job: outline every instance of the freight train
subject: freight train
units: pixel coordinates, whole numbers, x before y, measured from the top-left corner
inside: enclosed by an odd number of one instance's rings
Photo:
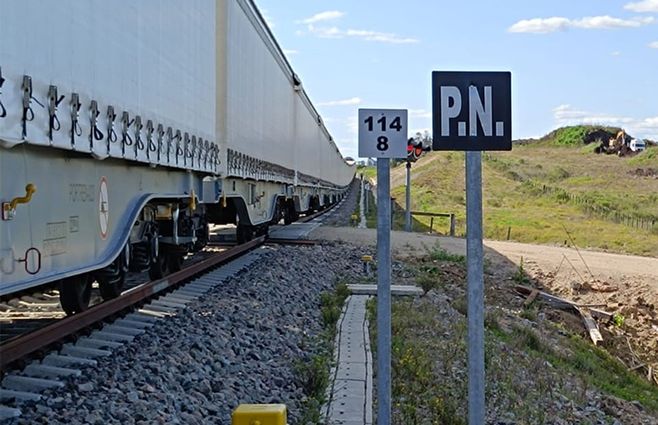
[[[4,0],[0,6],[0,197],[2,217],[0,221],[0,297],[42,285],[59,285],[62,308],[70,314],[87,309],[93,282],[97,282],[104,300],[120,294],[127,272],[148,272],[153,279],[180,268],[185,254],[202,249],[209,239],[209,224],[235,223],[240,243],[266,233],[269,225],[282,221],[287,225],[302,215],[341,200],[354,176],[354,163],[344,159],[255,4],[250,0],[92,0],[84,1]]]

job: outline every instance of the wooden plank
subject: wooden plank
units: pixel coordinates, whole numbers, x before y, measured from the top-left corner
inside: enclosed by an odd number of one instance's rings
[[[582,318],[591,340],[596,345],[601,341],[603,341],[603,339],[597,324],[587,308],[576,307]]]
[[[554,306],[558,308],[563,308],[567,309],[571,308],[576,309],[580,307],[589,307],[586,305],[582,305],[547,293],[543,291],[539,291],[538,297]],[[590,313],[596,318],[607,321],[611,321],[614,315],[613,313],[606,312],[606,311],[594,308],[589,308]],[[514,290],[523,295],[530,295],[536,289],[521,285],[516,285]]]
[[[556,296],[547,293],[540,290],[538,296],[543,300],[559,308],[575,308],[576,306],[574,303]],[[532,288],[520,285],[515,286],[516,291],[526,295],[530,295],[534,288]]]
[[[528,308],[534,301],[536,299],[540,292],[537,288],[533,289],[529,296],[526,299],[523,304],[524,308]]]
[[[451,213],[439,213],[425,212],[415,211],[411,211],[412,216],[413,215],[420,216],[440,217],[451,217]]]

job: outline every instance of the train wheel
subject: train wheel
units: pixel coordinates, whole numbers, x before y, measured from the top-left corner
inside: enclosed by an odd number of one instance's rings
[[[118,297],[121,293],[125,283],[125,277],[129,267],[130,246],[128,243],[125,248],[113,262],[112,264],[102,270],[96,275],[96,279],[99,285],[99,289],[102,297],[105,301]]]
[[[157,234],[151,239],[151,263],[149,269],[149,276],[151,280],[155,280],[163,278],[167,273],[167,260],[166,255],[164,249],[160,249],[159,240]]]
[[[292,213],[289,206],[287,206],[287,205],[283,207],[283,215],[284,225],[288,225],[292,223],[293,221],[292,217]]]
[[[268,237],[269,235],[269,225],[267,224],[266,224],[256,227],[255,234],[255,236],[259,237],[262,236]]]
[[[67,315],[72,315],[83,311],[88,308],[91,296],[92,281],[88,275],[81,275],[63,279],[60,283],[59,291],[60,293],[60,304]]]
[[[167,273],[167,269],[168,263],[166,255],[165,256],[163,252],[156,257],[149,270],[149,276],[151,280],[155,280],[163,278]]]
[[[252,226],[246,225],[238,225],[236,231],[237,244],[242,244],[251,241],[253,238],[253,231]]]
[[[167,267],[170,272],[176,272],[181,271],[184,258],[184,254],[171,252],[166,255]]]
[[[125,273],[123,270],[119,270],[119,274],[111,278],[107,276],[97,278],[99,286],[100,293],[102,297],[105,301],[118,297],[121,293],[125,283]]]
[[[196,252],[202,250],[206,246],[209,241],[210,236],[209,223],[204,219],[203,219],[199,228],[196,233],[197,240],[193,247],[193,251]]]

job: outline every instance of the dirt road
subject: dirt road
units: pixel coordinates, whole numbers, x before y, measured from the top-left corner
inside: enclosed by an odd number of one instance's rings
[[[545,270],[555,270],[559,267],[572,270],[571,264],[584,277],[589,277],[588,267],[596,279],[617,278],[630,275],[639,276],[653,280],[658,291],[658,258],[653,258],[580,250],[580,255],[575,249],[510,242],[485,240],[484,245],[518,265],[523,257],[524,264],[535,264]],[[397,231],[392,231],[392,254],[403,257],[417,255],[425,250],[430,250],[437,245],[453,253],[465,254],[466,246],[466,239],[434,236],[417,233],[409,233]],[[354,243],[374,245],[376,241],[376,231],[371,229],[337,228],[320,227],[311,234],[311,238],[330,240],[341,240]]]

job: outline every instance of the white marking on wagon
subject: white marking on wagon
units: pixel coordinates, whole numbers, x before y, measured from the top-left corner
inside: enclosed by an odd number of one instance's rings
[[[108,192],[107,179],[104,175],[100,180],[99,187],[98,206],[99,212],[99,216],[100,236],[104,241],[107,237],[108,233],[109,217],[109,199]]]

